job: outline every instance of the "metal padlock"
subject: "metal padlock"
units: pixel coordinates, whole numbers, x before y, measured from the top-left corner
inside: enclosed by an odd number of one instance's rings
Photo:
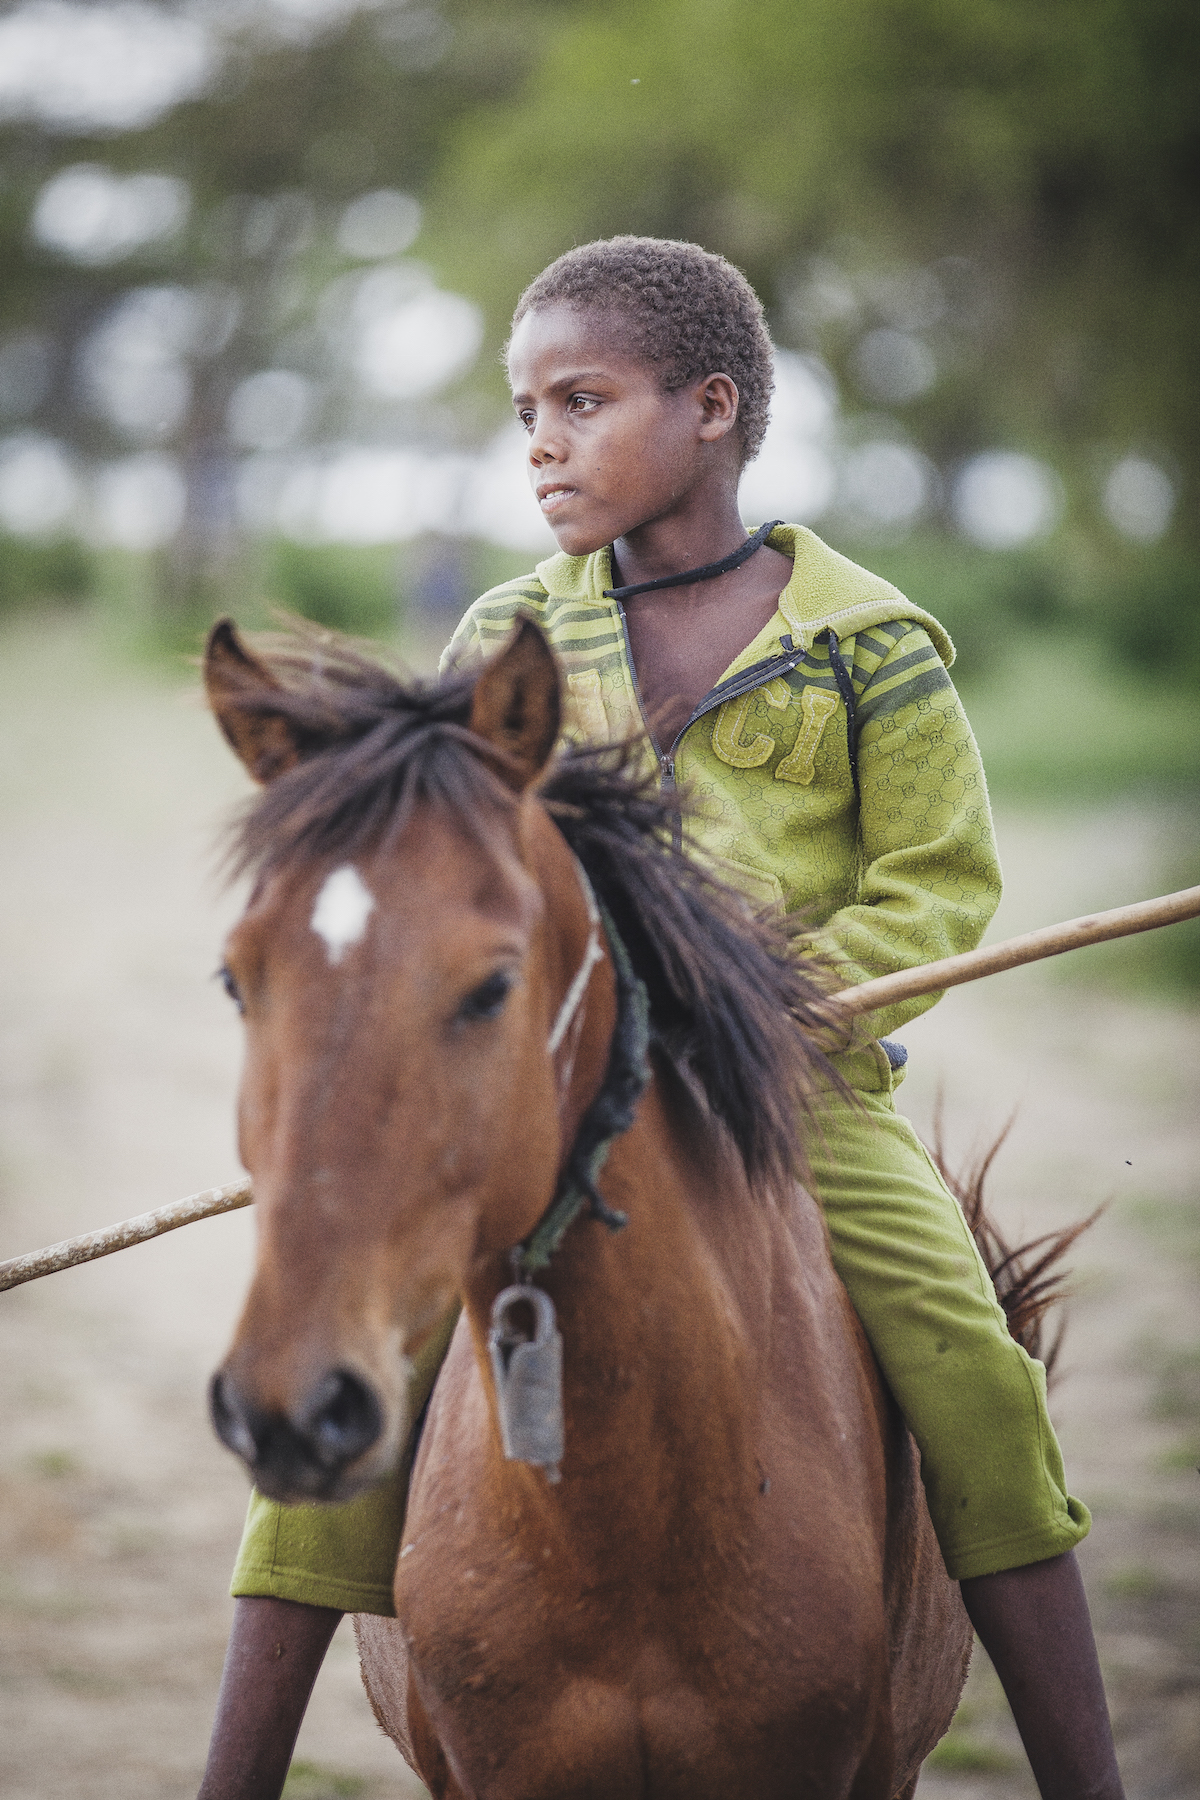
[[[557,1329],[554,1303],[544,1291],[527,1284],[507,1287],[495,1298],[488,1340],[505,1458],[541,1466],[552,1484],[560,1479],[559,1465],[564,1453],[564,1427],[562,1397],[562,1337]],[[514,1328],[508,1314],[520,1304],[533,1309],[534,1333],[532,1340]]]

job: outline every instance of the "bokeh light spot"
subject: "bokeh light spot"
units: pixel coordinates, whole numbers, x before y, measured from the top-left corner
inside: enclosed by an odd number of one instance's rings
[[[950,509],[955,523],[963,535],[985,548],[999,550],[1014,548],[1050,532],[1060,519],[1063,502],[1062,485],[1054,470],[1034,457],[1012,452],[992,452],[979,455],[966,464],[955,483]]]
[[[936,472],[928,459],[909,445],[880,439],[862,445],[849,452],[842,466],[838,501],[850,524],[885,530],[908,529],[929,506],[936,484]]]
[[[61,171],[41,189],[31,217],[31,233],[38,242],[82,264],[99,265],[116,261],[147,245],[175,235],[186,222],[190,206],[190,192],[185,182],[164,175],[140,174],[122,178],[101,164],[75,164]]]
[[[1131,456],[1123,459],[1112,469],[1105,484],[1103,496],[1104,510],[1112,523],[1123,535],[1141,542],[1153,542],[1160,538],[1169,527],[1175,504],[1175,488],[1168,475],[1157,465],[1141,457]]]
[[[151,453],[127,458],[101,469],[95,482],[93,535],[99,542],[142,553],[163,546],[176,535],[184,516],[187,494],[186,486],[177,465],[168,457]]]
[[[346,207],[339,222],[337,237],[339,248],[347,255],[357,259],[370,260],[395,255],[407,250],[419,234],[422,218],[421,204],[410,195],[391,189],[380,189],[360,196]]]
[[[259,372],[242,382],[231,397],[227,421],[230,434],[235,443],[248,448],[266,450],[279,449],[292,442],[302,433],[311,415],[314,397],[312,384],[302,376],[290,370],[273,369]]]
[[[882,327],[866,334],[857,344],[851,360],[852,370],[857,386],[869,400],[887,406],[905,404],[923,395],[934,385],[937,377],[937,364],[932,352],[922,340],[908,333],[888,327]]]
[[[196,19],[133,0],[119,0],[113,4],[69,4],[67,0],[28,0],[0,19],[0,117],[36,119],[51,129],[74,131],[132,129],[150,124],[179,101],[204,91],[217,65],[216,48],[208,32]]]
[[[22,434],[0,442],[0,527],[14,535],[25,537],[47,537],[65,529],[72,523],[79,496],[79,483],[67,451],[57,441],[34,434]]]
[[[484,326],[481,310],[463,296],[434,289],[414,296],[374,316],[364,327],[354,360],[357,373],[366,387],[387,399],[411,399],[431,394],[472,365],[482,343]]]

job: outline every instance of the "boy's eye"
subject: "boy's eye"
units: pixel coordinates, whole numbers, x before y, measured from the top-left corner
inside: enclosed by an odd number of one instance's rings
[[[577,412],[590,411],[598,404],[593,397],[581,394],[572,394],[568,401],[568,411]]]
[[[536,419],[536,415],[531,409],[524,409],[518,412],[517,417],[526,430],[532,430],[534,424]]]

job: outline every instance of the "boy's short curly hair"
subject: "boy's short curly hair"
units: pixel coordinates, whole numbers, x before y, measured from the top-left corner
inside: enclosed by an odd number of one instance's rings
[[[632,351],[658,366],[665,391],[672,392],[705,375],[724,371],[739,389],[738,427],[745,463],[758,454],[766,431],[773,380],[772,348],[760,301],[743,274],[721,256],[690,242],[624,235],[575,247],[551,263],[523,292],[513,315],[513,329],[528,312],[557,302],[620,316],[618,329]]]

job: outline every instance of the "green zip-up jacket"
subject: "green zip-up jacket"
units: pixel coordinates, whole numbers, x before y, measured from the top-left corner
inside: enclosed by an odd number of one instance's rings
[[[665,779],[676,780],[697,806],[692,833],[730,880],[758,904],[776,904],[800,915],[803,945],[831,958],[844,985],[972,949],[978,944],[1000,898],[1001,881],[984,774],[973,736],[947,672],[954,649],[942,626],[886,582],[845,559],[803,526],[780,525],[767,541],[794,563],[773,618],[733,662],[669,749],[656,746]],[[582,557],[553,555],[531,575],[492,589],[467,609],[442,662],[500,648],[518,615],[540,624],[562,661],[567,685],[567,731],[592,742],[618,741],[645,729],[622,606],[603,592],[614,584],[609,550]],[[902,1003],[872,1017],[879,1036],[895,1031],[933,1004],[933,995]],[[854,692],[854,732],[839,682],[838,661]]]

